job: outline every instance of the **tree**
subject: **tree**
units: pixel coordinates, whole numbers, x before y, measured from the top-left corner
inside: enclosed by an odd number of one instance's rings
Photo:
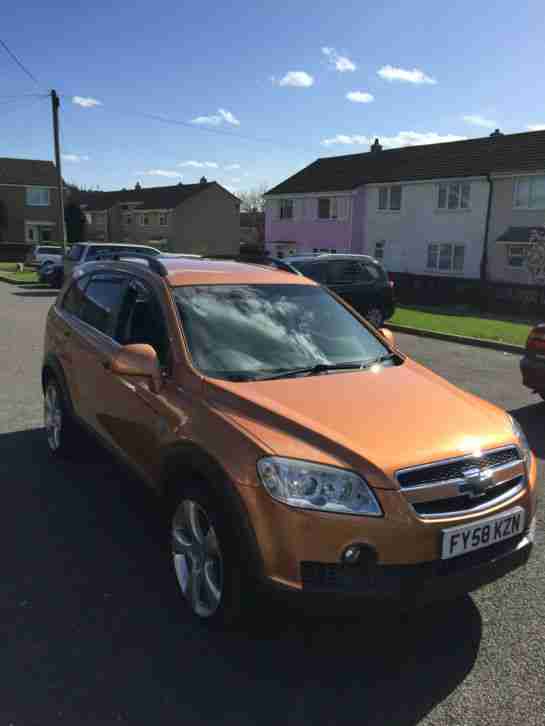
[[[70,245],[79,242],[85,239],[85,231],[86,221],[85,216],[78,204],[74,202],[69,202],[65,208],[65,219],[67,240]]]
[[[268,188],[268,184],[262,182],[259,186],[253,189],[237,193],[238,198],[241,200],[241,211],[246,212],[256,211],[260,212],[264,211],[266,201],[264,195]]]

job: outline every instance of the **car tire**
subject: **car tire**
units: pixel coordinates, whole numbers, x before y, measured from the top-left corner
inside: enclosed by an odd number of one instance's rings
[[[69,410],[63,390],[54,375],[50,375],[46,381],[44,393],[44,424],[48,446],[53,456],[60,458],[68,458],[75,453],[78,437],[80,432],[77,424]]]
[[[223,628],[240,621],[252,596],[251,580],[245,573],[235,530],[236,524],[228,515],[226,507],[221,505],[211,486],[204,480],[198,480],[193,484],[182,486],[171,499],[169,520],[171,544],[170,548],[173,566],[178,588],[194,618],[209,627]]]
[[[383,310],[378,307],[374,306],[369,308],[368,307],[365,317],[375,328],[379,329],[383,325],[385,318]]]

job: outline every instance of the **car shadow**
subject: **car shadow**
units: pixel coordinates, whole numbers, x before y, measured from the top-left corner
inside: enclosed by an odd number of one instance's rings
[[[59,290],[50,288],[39,289],[35,289],[28,291],[19,291],[13,292],[13,295],[20,297],[38,298],[51,297],[57,297]]]
[[[49,455],[42,428],[0,435],[0,472],[4,487],[2,531],[6,546],[0,583],[3,642],[0,658],[4,692],[2,710],[7,723],[49,723],[60,714],[69,724],[128,722],[132,724],[173,723],[181,719],[190,724],[232,723],[243,726],[308,723],[317,726],[333,724],[413,726],[450,694],[470,672],[478,654],[482,625],[479,611],[470,597],[401,615],[362,609],[360,618],[310,617],[263,599],[251,619],[236,630],[211,632],[192,620],[178,594],[169,559],[166,523],[155,495],[119,467],[109,455],[86,438],[72,461],[58,463]]]
[[[531,449],[536,456],[540,459],[545,459],[545,440],[543,436],[543,430],[545,418],[545,403],[538,397],[535,404],[527,405],[517,409],[512,409],[509,412],[519,423],[526,435]]]

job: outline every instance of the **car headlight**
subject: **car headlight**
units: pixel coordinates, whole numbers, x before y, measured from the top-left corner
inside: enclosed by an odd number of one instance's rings
[[[517,421],[513,417],[509,416],[510,421],[513,432],[516,437],[527,469],[530,465],[531,459],[531,450],[526,436],[524,432]]]
[[[374,494],[362,477],[355,473],[344,469],[304,461],[278,457],[268,457],[258,461],[257,468],[261,481],[268,492],[273,498],[294,507],[328,512],[372,516],[382,516],[382,510]]]

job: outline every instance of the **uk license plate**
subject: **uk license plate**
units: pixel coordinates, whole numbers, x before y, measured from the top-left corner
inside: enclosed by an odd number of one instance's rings
[[[515,536],[523,532],[525,524],[525,509],[518,507],[511,510],[469,525],[455,527],[443,530],[442,545],[442,559],[449,559],[486,547]]]

